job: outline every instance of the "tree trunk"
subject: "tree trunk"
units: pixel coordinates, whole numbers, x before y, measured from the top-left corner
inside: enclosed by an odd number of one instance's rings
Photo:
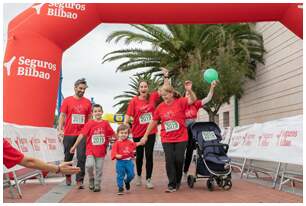
[[[209,121],[211,122],[215,122],[215,116],[214,112],[210,112],[212,111],[208,112],[209,116]]]

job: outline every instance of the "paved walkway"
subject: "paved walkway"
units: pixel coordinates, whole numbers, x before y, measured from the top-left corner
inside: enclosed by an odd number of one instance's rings
[[[109,157],[105,161],[101,192],[94,193],[88,189],[88,184],[86,180],[86,188],[83,190],[79,190],[74,186],[63,186],[63,183],[57,184],[52,183],[47,185],[40,186],[42,185],[29,186],[32,184],[26,184],[22,186],[24,197],[22,200],[14,199],[10,199],[8,193],[7,188],[4,192],[4,202],[44,202],[48,201],[53,202],[60,202],[64,203],[73,202],[84,203],[89,202],[93,203],[104,202],[126,202],[130,203],[134,202],[159,203],[189,202],[200,203],[198,202],[213,203],[221,203],[225,202],[232,203],[238,203],[242,202],[251,203],[276,203],[280,202],[287,203],[303,203],[303,197],[269,188],[269,187],[258,184],[238,178],[238,174],[233,173],[233,188],[229,191],[224,191],[218,188],[211,192],[206,189],[206,181],[202,180],[197,181],[193,189],[188,187],[186,182],[183,182],[180,190],[174,193],[169,194],[164,192],[167,185],[167,180],[164,163],[164,158],[159,155],[155,155],[153,176],[153,180],[155,187],[152,191],[147,189],[143,186],[135,186],[135,181],[131,185],[131,191],[127,194],[120,196],[116,194],[117,190],[116,186],[115,169],[115,162],[110,160]],[[191,170],[194,170],[194,164],[192,164]],[[59,195],[54,199],[54,194]],[[70,187],[70,191],[66,189]]]

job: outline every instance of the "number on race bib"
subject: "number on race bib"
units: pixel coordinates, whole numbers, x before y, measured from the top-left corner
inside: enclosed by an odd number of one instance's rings
[[[148,124],[152,119],[152,114],[150,113],[144,113],[146,114],[142,114],[139,118],[140,125],[141,124]]]
[[[81,114],[72,114],[72,124],[84,124],[85,122],[85,115]]]
[[[217,140],[217,138],[214,132],[212,131],[203,131],[202,134],[202,136],[205,142],[206,141]]]
[[[104,136],[100,135],[102,134],[98,134],[96,135],[92,135],[92,144],[95,145],[100,145],[104,144],[105,140]]]
[[[179,130],[180,126],[179,128],[179,123],[175,121],[169,120],[171,121],[166,121],[164,124],[166,132],[170,132],[174,131]]]

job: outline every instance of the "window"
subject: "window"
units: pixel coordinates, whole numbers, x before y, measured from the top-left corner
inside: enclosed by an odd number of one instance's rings
[[[229,112],[223,112],[223,127],[229,127]]]

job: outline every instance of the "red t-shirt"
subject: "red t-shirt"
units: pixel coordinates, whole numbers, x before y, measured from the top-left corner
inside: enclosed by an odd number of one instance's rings
[[[113,130],[108,122],[103,120],[99,122],[93,120],[89,120],[81,131],[80,134],[86,136],[86,156],[91,155],[95,156],[96,157],[105,157],[107,150],[107,146],[109,142],[109,139],[115,134]]]
[[[80,131],[88,120],[88,117],[91,113],[91,103],[88,99],[83,97],[79,99],[74,98],[76,97],[71,96],[64,99],[61,108],[61,113],[65,113],[66,115],[64,131],[64,135],[67,136],[78,136]]]
[[[159,105],[156,109],[153,118],[153,120],[157,120],[155,121],[161,120],[161,140],[163,143],[166,142],[183,142],[188,140],[188,135],[187,130],[185,124],[185,112],[188,106],[188,99],[184,97],[176,99],[170,104],[167,104],[164,102]]]
[[[20,163],[24,157],[24,154],[23,154],[12,146],[6,139],[3,139],[3,163],[8,169]]]
[[[152,119],[154,111],[156,104],[160,97],[157,91],[150,93],[150,96],[149,100],[140,100],[138,96],[136,96],[130,101],[126,114],[132,117],[133,117],[133,122],[131,130],[132,134],[134,138],[140,138],[144,135],[146,130],[149,123]],[[154,128],[151,132],[150,134],[154,134],[157,132],[157,128]]]
[[[192,105],[188,105],[186,110],[185,111],[185,115],[186,119],[196,119],[197,117],[198,110],[202,107],[202,101],[200,100],[196,100]]]
[[[112,160],[116,159],[116,155],[118,154],[122,155],[122,158],[120,159],[125,159],[134,158],[134,154],[136,150],[136,143],[128,139],[122,140],[119,139],[114,143],[112,147],[111,158]]]

